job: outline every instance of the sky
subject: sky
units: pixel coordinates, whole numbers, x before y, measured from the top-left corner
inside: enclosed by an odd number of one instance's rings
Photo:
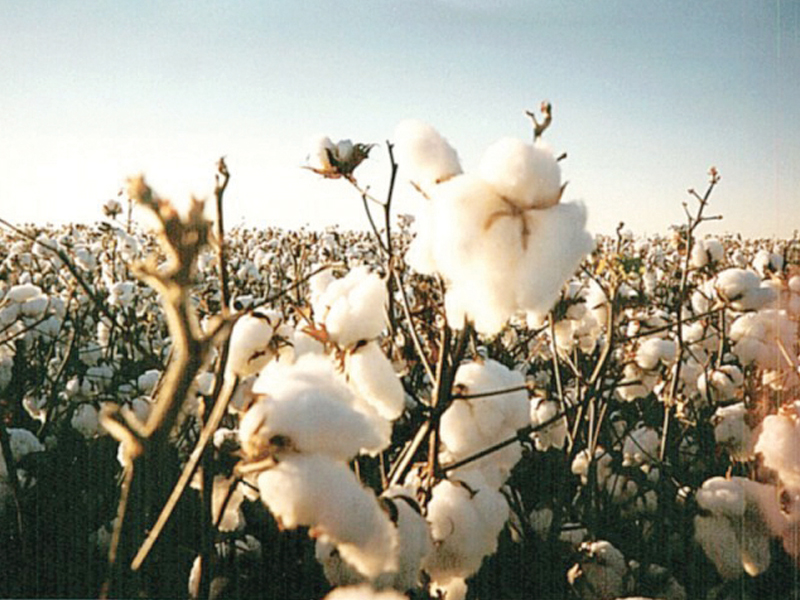
[[[581,200],[588,206],[590,231],[610,234],[621,220],[636,234],[666,233],[670,225],[686,222],[683,201],[695,208],[687,189],[706,190],[708,167],[716,166],[722,177],[707,211],[724,219],[703,224],[702,233],[736,232],[746,236],[789,236],[800,227],[800,3],[796,0],[607,0],[603,2],[568,0],[354,0],[350,2],[236,0],[183,2],[74,0],[5,2],[0,23],[0,216],[14,222],[89,222],[102,218],[101,205],[123,188],[127,177],[142,172],[158,194],[185,203],[191,195],[212,197],[216,161],[224,154],[232,176],[226,195],[226,223],[258,227],[367,227],[359,195],[345,182],[323,180],[304,168],[311,140],[320,135],[376,144],[369,160],[356,171],[360,183],[384,198],[389,178],[388,148],[396,123],[411,116],[431,123],[456,147],[466,172],[477,167],[484,149],[501,137],[531,138],[531,123],[524,113],[548,99],[555,119],[544,140],[568,158],[561,163],[569,200]],[[421,201],[405,182],[401,164],[394,210],[414,214]]]

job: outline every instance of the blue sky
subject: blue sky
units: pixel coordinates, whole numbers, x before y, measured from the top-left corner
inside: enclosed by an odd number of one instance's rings
[[[0,215],[18,222],[95,220],[103,200],[115,196],[126,176],[143,171],[158,192],[176,199],[211,195],[215,160],[225,154],[233,176],[227,197],[228,223],[289,226],[365,225],[357,195],[342,182],[321,180],[301,168],[315,134],[379,143],[391,138],[396,123],[406,117],[422,118],[437,127],[457,149],[467,170],[475,166],[485,148],[501,136],[530,137],[530,125],[523,113],[548,98],[554,105],[554,123],[545,138],[559,152],[569,152],[563,168],[568,198],[582,199],[589,208],[591,230],[610,232],[621,219],[636,233],[658,233],[685,219],[681,204],[689,187],[705,189],[707,168],[715,164],[723,176],[709,209],[725,217],[704,230],[787,236],[800,226],[800,2],[783,0],[545,2],[516,0],[362,1],[339,3],[318,1],[136,2],[31,0],[5,4],[0,28],[3,44],[0,65]],[[382,195],[388,175],[385,148],[375,148],[373,160],[359,170],[360,179]],[[403,185],[398,191],[398,211],[413,211],[419,200]]]

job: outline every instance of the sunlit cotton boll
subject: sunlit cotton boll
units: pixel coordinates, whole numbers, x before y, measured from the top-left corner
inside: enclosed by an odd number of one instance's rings
[[[395,144],[396,160],[401,170],[405,176],[424,190],[428,190],[433,186],[449,179],[462,172],[457,153],[443,137],[431,126],[421,121],[413,119],[409,119],[400,122],[395,129]]]
[[[30,284],[19,284],[11,287],[6,294],[5,299],[10,302],[22,303],[37,296],[42,295],[42,289],[36,285]]]
[[[273,362],[265,368],[253,386],[253,391],[266,397],[249,408],[241,422],[239,433],[243,449],[254,458],[268,451],[275,453],[283,446],[302,452],[324,454],[342,460],[349,460],[361,451],[376,454],[388,445],[391,431],[390,424],[367,407],[359,405],[348,386],[334,373],[331,361],[326,356],[306,355],[291,366]]]
[[[744,383],[744,377],[740,369],[735,365],[723,365],[707,374],[704,372],[698,377],[697,388],[702,398],[709,399],[711,403],[718,403],[737,398],[741,394],[741,389]]]
[[[732,405],[717,408],[711,420],[714,430],[715,440],[719,446],[727,450],[733,460],[749,460],[753,454],[753,433],[746,420],[748,412],[743,401]]]
[[[697,504],[704,512],[694,518],[695,538],[707,556],[714,564],[720,576],[727,580],[737,578],[744,573],[753,576],[763,573],[769,566],[771,560],[770,543],[770,529],[781,527],[783,520],[779,507],[777,491],[774,487],[739,477],[728,479],[714,477],[704,482],[696,496]]]
[[[274,358],[291,353],[290,341],[293,334],[293,328],[283,323],[283,317],[278,311],[263,309],[257,309],[251,313],[241,316],[236,322],[230,336],[228,361],[226,367],[228,374],[243,377],[256,373]]]
[[[480,177],[490,184],[498,194],[520,208],[535,209],[548,208],[557,204],[561,196],[561,185],[560,168],[551,151],[542,145],[533,145],[514,138],[503,138],[490,146],[485,152],[478,169]]]
[[[447,585],[451,579],[467,579],[479,569],[484,557],[493,554],[497,547],[497,539],[509,516],[508,506],[503,495],[487,483],[478,471],[470,471],[452,480],[443,480],[434,486],[428,508],[427,518],[430,524],[434,543],[434,550],[425,562],[424,568],[436,585]]]
[[[398,540],[397,531],[379,505],[376,497],[361,485],[346,464],[318,455],[292,455],[258,476],[258,485],[262,500],[283,526],[290,529],[300,526],[310,526],[312,536],[327,536],[337,547],[342,558],[368,578],[376,577],[386,571],[397,570]]]
[[[776,294],[771,288],[762,286],[760,278],[755,272],[738,268],[729,268],[719,273],[715,280],[714,287],[719,298],[733,309],[739,311],[757,310],[766,306],[776,299]]]
[[[515,435],[517,430],[530,424],[530,406],[525,389],[476,398],[456,399],[442,415],[440,429],[443,460],[459,460]],[[456,373],[455,386],[468,394],[482,394],[518,388],[524,385],[524,376],[493,360],[463,364]],[[465,467],[465,469],[481,468],[492,483],[499,487],[521,455],[521,447],[517,444],[513,444]]]
[[[351,346],[360,340],[369,340],[377,338],[386,326],[385,312],[388,299],[385,282],[376,274],[371,274],[366,267],[359,267],[350,271],[345,277],[332,280],[320,294],[313,306],[316,322],[325,326],[329,339],[343,347]]]
[[[777,472],[780,479],[787,486],[796,491],[800,491],[800,401],[796,401],[781,408],[778,414],[767,416],[762,423],[762,428],[755,445],[755,451],[763,456],[765,466]]]
[[[368,585],[365,584],[356,586],[337,587],[325,596],[324,600],[407,600],[406,596],[396,591],[392,590],[377,591]]]
[[[534,398],[530,404],[531,425],[535,427],[553,420],[551,424],[532,433],[531,437],[534,441],[535,447],[540,451],[545,451],[551,448],[563,449],[567,436],[567,422],[565,417],[555,419],[561,411],[558,402],[541,398]]]
[[[422,561],[432,551],[433,546],[428,524],[420,512],[412,491],[399,487],[393,487],[382,495],[381,500],[397,529],[398,537],[398,563],[396,571],[385,572],[370,581],[373,588],[378,589],[392,588],[403,591],[418,587],[420,582],[420,573]],[[341,558],[333,545],[328,539],[320,538],[316,544],[316,556],[323,566],[328,581],[333,585],[341,586],[362,583],[366,579]]]
[[[346,355],[345,367],[348,379],[350,384],[358,395],[375,409],[381,417],[390,420],[394,420],[402,414],[405,402],[405,393],[402,385],[389,360],[376,342],[372,341],[364,345],[355,348]]]
[[[736,342],[733,351],[744,366],[754,362],[764,369],[780,369],[785,368],[789,365],[783,351],[789,352],[797,341],[796,325],[791,321],[784,310],[765,309],[754,313],[749,313],[742,315],[733,322],[730,329],[730,339]]]
[[[671,365],[675,360],[677,353],[677,345],[673,340],[657,338],[648,338],[641,343],[637,351],[636,358],[636,362],[641,369],[648,370],[653,370],[660,364]]]

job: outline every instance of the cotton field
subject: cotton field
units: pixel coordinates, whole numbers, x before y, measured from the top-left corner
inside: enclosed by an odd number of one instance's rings
[[[560,152],[549,147],[537,122],[534,140],[505,138],[488,147],[473,172],[464,172],[458,152],[430,123],[401,121],[388,147],[322,137],[309,151],[307,167],[331,185],[352,187],[353,204],[342,210],[365,211],[369,232],[222,228],[197,201],[181,214],[141,177],[131,179],[126,195],[98,208],[98,223],[57,227],[0,223],[0,594],[4,597],[115,597],[419,599],[792,598],[800,594],[800,240],[708,236],[703,230],[715,188],[725,182],[715,170],[687,200],[687,220],[661,235],[639,238],[620,227],[615,236],[592,235],[586,228],[587,210],[562,181]],[[391,199],[372,197],[357,168],[374,153],[389,152],[391,186],[413,186],[425,199],[421,215],[394,214]],[[221,160],[215,198],[223,206],[228,166]],[[151,229],[129,216],[128,202],[150,212]]]

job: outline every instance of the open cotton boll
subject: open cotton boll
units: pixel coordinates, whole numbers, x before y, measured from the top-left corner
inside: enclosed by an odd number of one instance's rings
[[[755,272],[739,268],[729,268],[719,273],[715,279],[714,288],[719,298],[733,309],[739,311],[757,310],[766,306],[776,299],[776,294],[771,288],[762,286],[760,278]]]
[[[405,392],[402,385],[389,360],[376,342],[372,341],[365,345],[357,348],[347,354],[345,366],[348,379],[356,394],[372,406],[383,419],[393,420],[399,417],[403,412],[405,401]]]
[[[753,433],[746,420],[748,412],[743,401],[732,405],[717,408],[711,420],[714,430],[714,436],[718,445],[727,450],[733,460],[749,460],[753,454]]]
[[[92,405],[88,403],[83,403],[76,407],[72,415],[70,422],[71,427],[77,431],[85,438],[89,439],[94,437],[98,434],[99,422],[99,415],[97,409]]]
[[[264,309],[257,309],[251,313],[241,316],[236,322],[230,336],[228,360],[226,364],[226,370],[230,376],[246,377],[257,372],[274,358],[291,352],[291,338],[294,330],[283,322],[283,315],[277,311]]]
[[[779,477],[784,484],[795,491],[800,491],[800,400],[781,408],[778,414],[768,416],[762,421],[760,433],[754,447],[755,451],[763,456],[765,466],[777,472]]]
[[[465,472],[457,481],[442,480],[433,488],[427,516],[434,542],[434,550],[425,561],[424,568],[436,585],[446,585],[453,578],[467,579],[479,569],[484,557],[493,554],[497,547],[497,539],[509,516],[508,506],[503,495],[488,484],[479,471]]]
[[[361,485],[346,464],[321,455],[290,455],[273,468],[263,472],[258,477],[258,485],[262,500],[283,526],[290,529],[300,526],[309,526],[313,536],[325,535],[336,545],[341,557],[368,578],[378,577],[382,572],[397,570],[398,538],[397,531],[379,505],[376,496]]]
[[[652,370],[662,363],[668,366],[674,362],[677,354],[677,345],[673,340],[658,338],[648,338],[642,342],[637,350],[636,359],[637,364],[641,369],[648,370]]]
[[[376,591],[367,584],[356,586],[338,587],[331,591],[323,600],[407,600],[406,596],[396,591],[392,590]]]
[[[31,431],[21,428],[8,428],[7,430],[11,452],[14,462],[19,463],[26,455],[38,452],[43,452],[46,448]],[[8,470],[2,448],[0,448],[0,480],[4,479],[8,477]]]
[[[9,302],[22,303],[34,297],[42,295],[42,289],[35,285],[29,283],[27,284],[19,284],[11,287],[6,294],[5,299],[9,301]]]
[[[623,466],[639,466],[645,464],[651,464],[658,461],[660,445],[661,441],[658,432],[651,428],[644,426],[640,426],[628,434],[625,438],[622,451],[623,455]]]
[[[395,129],[395,150],[397,163],[406,177],[426,191],[433,186],[449,179],[462,172],[458,157],[456,152],[439,132],[427,123],[414,119],[408,119],[400,122]]]
[[[550,310],[557,299],[561,288],[570,276],[575,272],[584,256],[594,248],[593,238],[585,229],[587,215],[586,206],[579,202],[560,203],[545,210],[539,210],[528,213],[531,232],[527,248],[520,263],[520,271],[517,277],[517,303],[521,310],[542,314]]]
[[[330,160],[330,153],[335,152],[335,147],[331,139],[327,136],[319,136],[313,139],[309,145],[309,154],[307,158],[308,164],[311,168],[326,172],[334,170]]]
[[[313,306],[315,319],[320,324],[324,324],[330,340],[345,348],[362,340],[376,339],[384,329],[386,324],[385,312],[388,299],[385,282],[376,274],[371,274],[366,267],[357,267],[350,271],[345,277],[331,281],[320,295],[317,304]]]
[[[282,368],[277,362],[267,367],[252,388],[257,392],[266,396],[248,409],[240,423],[239,434],[243,450],[252,457],[258,457],[267,452],[274,454],[286,449],[307,453],[318,453],[342,460],[349,460],[362,451],[375,454],[385,448],[389,443],[390,427],[377,416],[357,410],[353,393],[330,373],[315,374],[311,371],[318,363],[315,356],[309,354],[307,359]],[[330,361],[321,356],[331,370]]]
[[[705,267],[710,263],[715,263],[720,261],[724,256],[724,248],[718,239],[714,238],[709,238],[705,239],[697,239],[693,245],[690,260],[690,266],[697,269]]]
[[[545,451],[551,448],[563,449],[567,436],[567,419],[563,417],[556,420],[549,425],[530,434],[538,451]],[[539,426],[555,418],[561,411],[558,402],[541,398],[534,398],[530,403],[530,419],[533,426]]]
[[[621,597],[626,593],[626,578],[628,570],[624,555],[608,541],[601,540],[594,542],[584,542],[579,549],[582,555],[580,561],[571,567],[567,574],[567,579],[580,598],[587,600],[609,600]]]
[[[706,512],[695,517],[695,538],[707,556],[715,565],[720,576],[728,580],[737,578],[744,572],[754,577],[768,569],[771,560],[770,543],[770,528],[781,518],[775,488],[739,477],[728,479],[714,477],[703,483],[696,496],[698,506]]]
[[[459,460],[515,435],[517,430],[530,424],[530,407],[525,389],[483,397],[454,400],[442,416],[440,424],[440,437],[443,448],[442,452],[444,460]],[[466,394],[483,394],[524,386],[524,377],[519,372],[513,371],[492,359],[481,362],[472,362],[461,365],[456,374],[455,385]],[[521,455],[521,448],[516,443],[474,462],[466,468],[480,467],[498,471],[498,485],[502,483]]]
[[[480,177],[492,186],[499,195],[507,199],[520,208],[537,209],[547,208],[557,204],[561,196],[561,185],[560,168],[551,151],[542,145],[533,145],[514,138],[503,138],[490,146],[484,154],[478,169]]]
[[[787,350],[793,348],[797,340],[796,327],[784,310],[765,309],[757,312],[742,315],[733,322],[730,329],[730,339],[736,342],[733,351],[744,365],[754,362],[764,369],[779,369],[787,367],[787,363],[780,346]]]
[[[744,382],[744,377],[740,369],[734,365],[724,365],[706,374],[704,371],[698,378],[697,385],[698,391],[704,399],[707,398],[713,403],[717,403],[736,398],[740,396],[740,392]]]
[[[400,487],[394,487],[382,494],[381,501],[397,529],[398,537],[398,560],[397,569],[390,572],[385,572],[370,580],[371,586],[376,589],[393,588],[400,591],[405,591],[419,586],[422,561],[432,551],[433,546],[428,524],[419,511],[419,507],[412,496],[413,492]],[[317,560],[322,564],[327,579],[332,585],[341,586],[363,583],[365,578],[341,558],[333,543],[326,538],[318,538],[315,550]]]

